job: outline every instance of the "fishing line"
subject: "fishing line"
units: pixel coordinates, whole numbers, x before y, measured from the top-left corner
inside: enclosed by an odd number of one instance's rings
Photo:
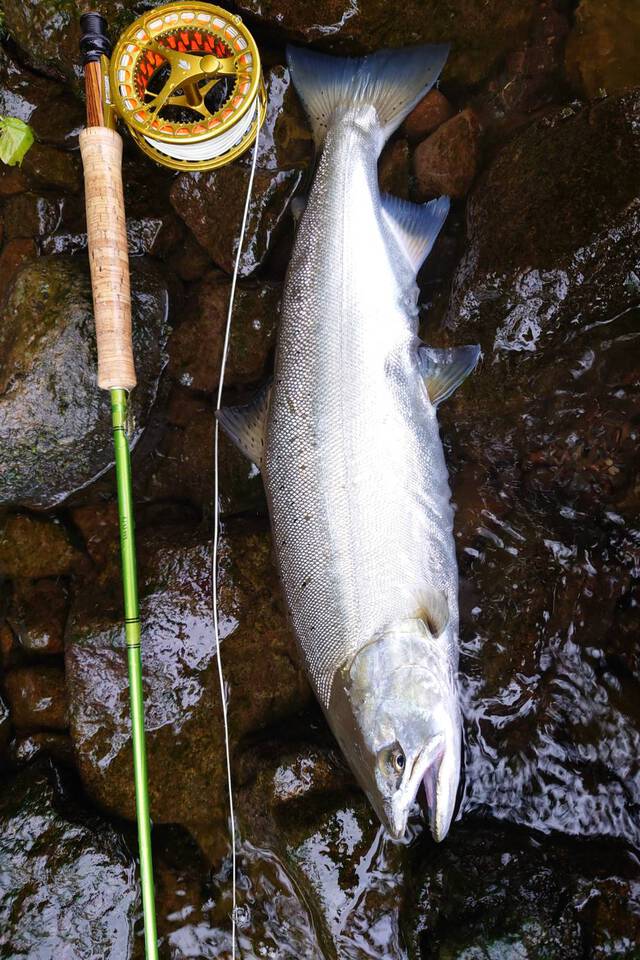
[[[225,746],[225,754],[230,817],[229,823],[230,829],[232,864],[232,960],[236,958],[237,863],[235,815],[232,788],[231,755],[228,726],[228,714],[225,684],[221,658],[221,640],[219,630],[218,599],[217,579],[218,575],[218,556],[220,525],[219,480],[219,422],[216,416],[214,431],[214,504],[212,562],[212,603],[218,674],[222,709]],[[221,409],[221,405],[230,339],[233,312],[240,261],[245,235],[258,155],[259,128],[256,134],[250,171],[231,284],[216,403],[216,413]]]

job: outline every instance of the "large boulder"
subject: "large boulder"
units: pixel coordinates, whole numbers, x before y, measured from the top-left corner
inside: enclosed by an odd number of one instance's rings
[[[213,823],[225,811],[226,781],[219,684],[211,606],[211,543],[199,533],[169,528],[161,534],[140,540],[142,644],[151,809],[153,821],[193,825]],[[220,587],[220,624],[224,673],[229,692],[229,720],[233,749],[243,737],[299,710],[311,697],[297,662],[293,641],[281,609],[266,536],[241,524],[226,531],[221,544]],[[71,727],[80,773],[87,791],[100,806],[120,816],[134,817],[128,681],[121,615],[120,587],[115,569],[106,569],[100,581],[81,591],[70,614],[65,644]]]
[[[54,506],[104,472],[113,463],[110,403],[108,394],[96,386],[96,347],[88,263],[83,257],[43,257],[24,265],[16,277],[5,301],[0,336],[0,502],[43,508]],[[131,398],[134,445],[140,437],[156,394],[160,375],[166,361],[165,345],[168,334],[168,291],[159,271],[150,263],[140,260],[133,262],[132,279],[134,349],[137,365],[138,385]]]
[[[4,784],[0,800],[0,954],[4,958],[16,957],[37,958],[63,957],[67,960],[129,960],[134,954],[134,924],[139,908],[135,865],[122,836],[109,824],[79,807],[53,766],[43,764],[26,770]]]
[[[463,619],[462,670],[467,729],[464,811],[479,810],[540,829],[585,835],[610,835],[640,842],[636,806],[640,798],[640,731],[635,704],[640,673],[630,613],[637,602],[635,533],[640,506],[636,436],[640,356],[636,348],[639,291],[637,239],[640,226],[640,97],[636,94],[577,109],[560,110],[537,122],[500,151],[477,184],[467,209],[468,247],[455,276],[446,319],[450,343],[481,342],[484,365],[442,410],[443,432],[449,447],[457,514]]]

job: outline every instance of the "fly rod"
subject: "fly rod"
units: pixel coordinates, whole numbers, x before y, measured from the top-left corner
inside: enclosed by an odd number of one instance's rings
[[[111,390],[121,537],[126,636],[129,666],[140,865],[147,960],[157,959],[157,948],[146,763],[130,461],[126,427],[127,392],[136,385],[132,348],[129,276],[121,166],[122,142],[115,129],[115,116],[123,122],[137,146],[156,163],[180,172],[213,170],[232,162],[254,147],[231,287],[217,405],[221,398],[236,283],[257,159],[258,135],[266,113],[266,94],[257,44],[239,16],[202,0],[183,0],[147,10],[124,30],[111,52],[104,18],[93,12],[81,17],[88,124],[80,138],[85,177],[89,248],[98,348],[98,386]],[[218,480],[218,425],[216,420],[214,444],[214,531],[212,557],[213,619],[223,718],[232,850],[232,958],[235,954],[236,848],[225,687],[221,664],[217,593],[217,554],[219,527]]]
[[[105,21],[98,13],[86,13],[81,18],[81,49],[83,56],[88,126],[79,134],[84,173],[88,242],[98,354],[98,387],[110,391],[119,517],[125,632],[128,663],[136,808],[146,959],[154,960],[158,957],[145,740],[141,653],[141,632],[138,597],[133,500],[129,443],[127,432],[127,393],[136,386],[132,339],[129,266],[122,178],[122,141],[113,124],[112,114],[105,93],[105,69],[110,53]]]

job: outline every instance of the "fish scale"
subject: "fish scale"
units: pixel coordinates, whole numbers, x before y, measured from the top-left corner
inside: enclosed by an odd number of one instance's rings
[[[417,359],[417,286],[403,262],[403,254],[385,226],[377,181],[377,160],[380,129],[375,110],[365,107],[338,112],[328,132],[309,200],[301,220],[285,286],[263,470],[274,533],[274,541],[286,599],[308,671],[321,704],[328,709],[334,673],[389,622],[415,616],[425,584],[442,590],[447,598],[453,629],[457,632],[457,575],[448,479],[436,417],[420,375]]]

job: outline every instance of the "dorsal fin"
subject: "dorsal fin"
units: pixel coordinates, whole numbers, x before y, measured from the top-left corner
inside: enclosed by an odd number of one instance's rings
[[[264,449],[266,428],[272,384],[271,377],[247,404],[222,408],[216,412],[216,416],[225,432],[242,453],[261,469]]]
[[[430,252],[449,211],[449,198],[444,196],[425,204],[415,204],[385,193],[381,198],[383,214],[400,246],[404,252],[415,275]]]

